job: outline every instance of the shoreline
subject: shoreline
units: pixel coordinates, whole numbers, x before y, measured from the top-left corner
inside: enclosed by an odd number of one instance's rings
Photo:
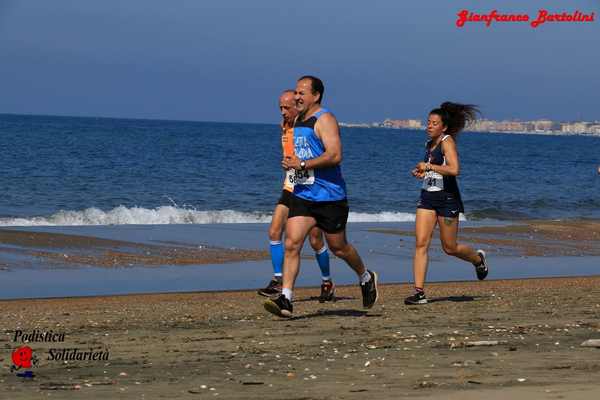
[[[459,241],[478,246],[487,245],[493,248],[495,252],[501,255],[534,256],[600,256],[600,220],[586,220],[578,219],[565,221],[541,220],[531,220],[517,221],[505,226],[474,226],[461,227],[459,233]],[[414,237],[414,231],[395,229],[373,229],[369,231],[385,234],[409,237]],[[439,238],[439,230],[434,230],[434,238]]]
[[[3,241],[0,251],[0,299],[113,295],[135,293],[187,292],[256,289],[264,286],[272,274],[271,262],[265,244],[266,224],[226,225],[190,225],[144,226],[55,227],[15,230],[0,230]],[[517,225],[503,226],[464,226],[464,241],[487,252],[491,268],[489,279],[540,277],[589,276],[600,274],[597,256],[600,252],[600,221],[545,222],[530,226]],[[414,250],[413,223],[403,223],[356,223],[348,225],[349,238],[361,255],[365,264],[379,273],[382,283],[412,281],[412,258]],[[459,282],[474,279],[473,269],[468,264],[444,254],[438,240],[434,240],[430,252],[429,282]],[[320,284],[312,249],[305,243],[302,261],[302,269],[296,285],[307,287]],[[354,274],[339,258],[331,257],[331,272],[337,285],[352,284],[357,280]]]
[[[190,225],[138,226],[123,226],[107,226],[12,228],[0,228],[0,267],[9,267],[6,258],[36,260],[49,265],[111,267],[182,265],[199,265],[268,260],[269,255],[261,238],[266,237],[266,224],[228,224],[200,225]],[[500,256],[536,256],[540,257],[581,256],[600,256],[600,220],[575,219],[562,221],[550,220],[531,220],[517,221],[504,225],[467,225],[460,228],[460,240],[471,245],[484,246],[485,250]],[[355,223],[349,224],[351,242],[356,242],[353,231],[358,230],[370,234],[400,237],[399,242],[414,240],[413,222],[398,223]],[[432,248],[439,252],[439,240],[433,240]],[[375,243],[371,243],[368,251],[377,251]],[[257,234],[257,239],[242,236]],[[438,237],[439,233],[436,229],[433,236]],[[183,232],[191,232],[187,237]]]

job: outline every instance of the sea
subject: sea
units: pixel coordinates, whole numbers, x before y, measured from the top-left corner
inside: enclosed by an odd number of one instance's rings
[[[283,186],[280,134],[277,124],[255,124],[11,115],[0,115],[0,145],[3,169],[0,175],[0,226],[4,229],[78,235],[159,245],[172,244],[258,250],[268,250],[268,223]],[[457,138],[462,171],[458,180],[465,206],[461,226],[509,225],[532,219],[549,220],[598,219],[600,215],[599,137],[499,134],[468,132]],[[423,158],[426,133],[422,131],[343,127],[341,131],[343,146],[342,170],[347,183],[350,212],[347,236],[369,268],[377,270],[381,282],[411,282],[414,238],[378,233],[382,229],[413,230],[416,206],[421,184],[409,172]],[[35,250],[51,251],[67,258],[73,249],[22,247],[0,242],[0,299],[11,299],[185,291],[254,290],[267,284],[272,272],[270,259],[211,265],[100,267],[48,261],[35,255]],[[597,257],[529,257],[504,255],[488,245],[489,280],[600,274]],[[475,280],[472,265],[445,255],[437,244],[430,251],[429,281]],[[303,267],[297,285],[318,287],[320,280],[309,246],[305,244]],[[332,274],[336,283],[356,285],[356,276],[340,259],[332,258]]]
[[[15,115],[0,115],[0,146],[2,150],[3,170],[1,175],[0,226],[44,226],[267,223],[282,189],[280,130],[276,124],[254,124]],[[465,205],[465,219],[469,221],[515,221],[527,219],[561,219],[600,218],[599,137],[502,134],[467,132],[458,137],[458,148],[461,164],[459,183]],[[351,222],[405,222],[414,220],[420,183],[409,172],[424,155],[425,131],[363,128],[342,128],[343,156],[342,170],[347,183]]]

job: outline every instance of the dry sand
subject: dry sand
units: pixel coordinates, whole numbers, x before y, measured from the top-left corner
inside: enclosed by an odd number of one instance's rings
[[[428,398],[445,399],[595,399],[600,397],[600,349],[580,346],[587,339],[600,339],[600,277],[429,284],[428,295],[436,300],[425,306],[404,306],[402,298],[410,292],[407,285],[382,285],[382,301],[368,312],[362,310],[357,286],[338,288],[339,301],[320,305],[314,298],[318,289],[297,290],[294,320],[282,320],[265,313],[261,299],[254,292],[237,292],[135,295],[109,297],[0,301],[2,325],[0,399],[66,398],[173,399],[366,399]],[[76,361],[65,363],[47,360],[48,344],[30,343],[39,360],[33,380],[18,378],[10,371],[11,351],[20,344],[12,341],[15,329],[65,332],[66,341],[52,346],[109,349],[109,361]],[[476,341],[492,341],[490,346],[470,346]]]

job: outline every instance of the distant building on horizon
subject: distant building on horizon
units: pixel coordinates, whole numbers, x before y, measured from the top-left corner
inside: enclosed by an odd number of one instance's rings
[[[526,121],[514,120],[501,120],[479,119],[469,124],[465,127],[465,131],[486,132],[518,133],[539,134],[563,134],[567,135],[571,134],[600,136],[600,121],[588,122],[584,121],[562,122],[553,121],[549,119],[543,119]],[[363,123],[340,123],[340,126],[351,127],[374,128],[407,129],[421,130],[425,128],[422,121],[418,119],[395,119],[387,118],[383,122]]]
[[[422,121],[417,119],[390,119],[388,118],[383,121],[382,127],[390,128],[395,129],[422,129]]]

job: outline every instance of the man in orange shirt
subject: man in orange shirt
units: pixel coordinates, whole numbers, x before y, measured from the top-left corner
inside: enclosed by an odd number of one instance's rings
[[[281,291],[282,279],[282,269],[284,257],[284,247],[281,241],[289,210],[289,204],[294,188],[293,182],[294,178],[294,169],[287,170],[282,193],[273,213],[271,224],[269,230],[270,250],[274,274],[267,287],[258,291],[260,295],[269,297],[279,295]],[[335,301],[335,286],[331,280],[328,249],[324,242],[322,232],[316,225],[310,232],[309,239],[311,245],[315,252],[315,256],[320,267],[322,280],[320,297],[319,302]],[[279,106],[282,117],[281,130],[281,139],[284,158],[294,155],[293,124],[298,113],[295,106],[294,90],[285,90],[279,98]]]

